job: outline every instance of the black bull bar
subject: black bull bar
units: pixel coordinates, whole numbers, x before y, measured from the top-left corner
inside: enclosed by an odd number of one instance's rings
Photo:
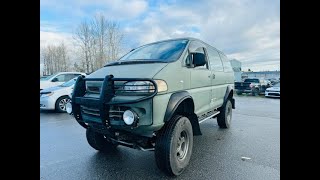
[[[157,84],[153,79],[147,78],[114,78],[113,75],[108,75],[103,78],[86,78],[83,76],[79,76],[76,81],[73,92],[72,97],[71,106],[72,104],[72,112],[74,116],[77,121],[82,127],[87,128],[88,126],[84,121],[82,117],[81,110],[81,105],[84,105],[90,107],[99,109],[101,124],[105,126],[109,124],[109,111],[111,105],[130,104],[140,102],[154,97],[158,92]],[[148,91],[151,90],[152,92],[145,93],[146,89],[134,90],[124,90],[125,83],[116,85],[115,86],[115,82],[131,82],[134,81],[146,81],[152,83],[152,89],[148,89]],[[103,81],[100,92],[99,98],[83,97],[87,92],[86,85],[86,81]],[[133,100],[117,102],[118,101],[111,101],[113,97],[114,97],[118,94],[125,93],[132,96],[139,94],[139,93],[145,94],[140,98]],[[150,86],[150,85],[128,85],[131,86]]]

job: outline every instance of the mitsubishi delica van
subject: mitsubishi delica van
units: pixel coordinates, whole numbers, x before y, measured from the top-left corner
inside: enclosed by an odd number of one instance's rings
[[[79,75],[72,94],[72,102],[66,106],[68,112],[73,115],[77,122],[86,129],[86,137],[89,145],[96,150],[106,152],[120,145],[145,151],[154,151],[157,167],[169,175],[176,176],[182,173],[189,163],[193,147],[193,136],[202,135],[199,122],[215,117],[220,128],[229,128],[231,123],[232,111],[235,107],[234,92],[234,73],[229,61],[224,53],[206,43],[194,38],[180,38],[161,41],[144,45],[132,50],[118,60],[107,64],[102,68],[85,77]]]

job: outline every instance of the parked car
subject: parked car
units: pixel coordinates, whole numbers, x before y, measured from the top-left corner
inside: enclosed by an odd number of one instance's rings
[[[60,72],[52,75],[41,78],[40,79],[40,92],[43,89],[52,87],[60,85],[74,78],[79,76],[80,75],[86,75],[85,73],[77,72]]]
[[[279,82],[281,80],[274,78],[269,78],[271,79],[267,79],[271,82],[271,85],[273,85]]]
[[[266,89],[265,94],[266,97],[280,97],[280,83],[281,82],[277,83],[271,87]]]
[[[235,89],[237,94],[240,95],[243,93],[250,93],[255,96],[256,95],[258,95],[264,92],[265,92],[265,90],[271,86],[271,82],[267,80],[263,79],[255,78],[247,78],[243,81],[245,82],[235,82]]]
[[[234,79],[234,73],[229,61],[223,52],[199,40],[191,38],[180,38],[156,42],[141,46],[131,51],[117,61],[108,64],[104,67],[90,74],[86,78],[79,76],[72,95],[72,103],[68,105],[68,112],[72,113],[78,123],[86,129],[86,137],[89,144],[92,148],[101,151],[115,148],[117,144],[146,151],[155,151],[155,158],[157,166],[163,171],[170,175],[176,176],[182,173],[188,165],[192,152],[194,135],[201,135],[200,122],[216,117],[219,127],[224,129],[231,127],[232,111],[235,107],[235,101],[233,97]]]
[[[66,112],[66,104],[70,102],[71,98],[69,96],[70,93],[72,93],[73,88],[77,78],[74,78],[66,82],[61,85],[49,88],[44,89],[40,91],[40,109],[47,110],[55,110],[58,112]]]

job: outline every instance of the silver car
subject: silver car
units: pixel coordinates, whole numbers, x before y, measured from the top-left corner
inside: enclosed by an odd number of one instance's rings
[[[69,95],[72,91],[77,78],[74,78],[66,82],[61,85],[44,89],[40,91],[40,109],[47,110],[55,110],[58,112],[66,112],[66,104],[70,102],[71,100],[69,96]]]
[[[280,97],[280,83],[277,83],[271,87],[266,89],[265,94],[266,97]]]

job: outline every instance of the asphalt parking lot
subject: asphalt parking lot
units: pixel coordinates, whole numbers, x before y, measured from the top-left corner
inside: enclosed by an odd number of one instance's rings
[[[233,112],[232,127],[227,130],[220,130],[215,119],[211,119],[200,124],[203,135],[194,137],[194,142],[193,153],[189,165],[182,175],[174,179],[220,179],[226,180],[243,179],[253,179],[251,180],[264,179],[269,180],[276,179],[280,179],[280,99],[248,96],[243,95],[241,96],[236,96],[236,108]],[[49,111],[40,111],[40,179],[121,179],[173,179],[164,175],[161,171],[157,169],[154,156],[154,152],[145,152],[125,147],[118,147],[116,151],[107,154],[98,152],[91,148],[87,143],[85,136],[85,129],[80,126],[70,115],[63,113],[56,113]]]

